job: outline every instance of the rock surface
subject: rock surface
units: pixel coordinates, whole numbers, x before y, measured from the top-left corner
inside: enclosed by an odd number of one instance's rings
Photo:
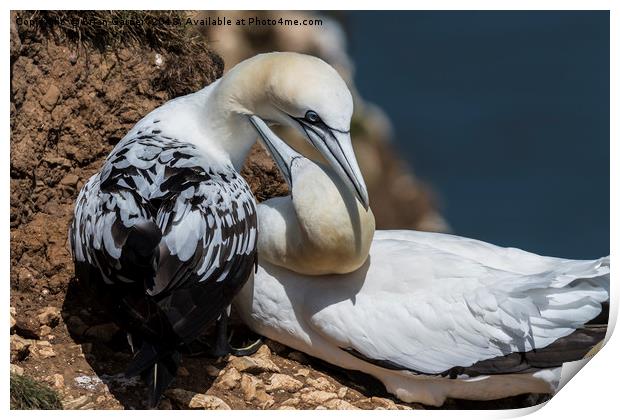
[[[58,102],[60,97],[60,91],[58,87],[52,84],[47,91],[41,99],[41,103],[42,107],[48,111],[52,111]]]
[[[317,390],[306,389],[307,393],[302,390],[301,397],[301,401],[305,403],[315,405],[323,403],[329,400],[335,399],[339,396],[336,393]]]
[[[329,409],[344,410],[358,410],[359,408],[348,402],[340,399],[332,399],[332,400],[325,401],[324,406]]]
[[[173,401],[182,405],[183,407],[195,409],[222,410],[229,410],[231,409],[229,405],[221,399],[215,396],[198,393],[195,393],[181,389],[174,388],[166,391],[165,395]]]
[[[220,376],[217,385],[224,389],[229,390],[233,389],[240,385],[241,376],[238,370],[233,367],[231,367],[225,371],[223,375]]]
[[[57,307],[49,306],[43,309],[37,316],[40,325],[45,326],[53,327],[59,323],[60,317],[60,311]]]
[[[263,356],[259,356],[249,357],[251,356],[236,357],[232,356],[231,359],[231,365],[239,372],[246,372],[256,374],[266,372],[280,372],[280,368],[272,362],[269,358]]]
[[[79,409],[83,410],[90,409],[94,408],[94,403],[88,395],[84,395],[74,398],[69,398],[62,401],[63,408],[66,410],[75,410]]]
[[[12,375],[16,375],[20,376],[24,374],[24,370],[23,368],[19,366],[14,364],[10,364],[10,374]]]
[[[269,379],[269,385],[266,386],[266,392],[283,391],[293,393],[300,390],[303,386],[303,383],[295,379],[288,375],[282,374],[273,374]]]

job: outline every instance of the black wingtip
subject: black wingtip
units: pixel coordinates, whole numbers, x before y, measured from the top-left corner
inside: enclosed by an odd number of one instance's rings
[[[560,338],[548,346],[526,352],[515,352],[489,359],[479,361],[468,367],[456,366],[440,373],[427,372],[406,367],[388,360],[371,359],[354,349],[341,347],[342,350],[363,361],[390,370],[405,370],[416,374],[441,376],[455,379],[462,374],[472,377],[484,375],[497,375],[523,373],[562,366],[563,363],[583,359],[592,348],[605,339],[607,325],[587,325],[564,337]]]
[[[150,390],[149,403],[149,408],[156,408],[161,400],[163,393],[169,386],[176,377],[177,370],[179,365],[180,359],[179,353],[175,352],[172,354],[167,356],[158,362],[154,364],[148,376],[149,380],[149,386]]]
[[[160,356],[158,348],[150,343],[144,341],[131,362],[125,372],[125,376],[129,378],[136,376],[144,372],[155,364],[161,356]]]
[[[143,342],[139,350],[130,364],[125,373],[126,377],[132,377],[141,374],[148,384],[149,392],[149,397],[148,404],[149,408],[156,408],[159,403],[164,392],[175,378],[181,358],[179,353],[174,350],[166,350],[147,342]]]

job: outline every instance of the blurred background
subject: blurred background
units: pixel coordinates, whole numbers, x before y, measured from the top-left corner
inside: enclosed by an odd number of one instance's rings
[[[418,176],[432,186],[441,198],[440,209],[455,233],[507,246],[515,246],[548,255],[576,258],[592,258],[609,254],[609,12],[554,12],[420,12],[376,13],[355,12],[343,16],[350,39],[350,52],[355,65],[357,87],[364,96],[382,107],[393,122],[396,146],[413,166]]]
[[[592,258],[609,254],[609,12],[585,11],[488,12],[348,11],[313,15],[306,12],[205,12],[211,15],[299,18],[322,17],[321,26],[291,27],[209,27],[203,30],[212,48],[224,58],[226,70],[239,61],[260,52],[278,50],[298,51],[317,55],[335,66],[355,91],[356,111],[353,123],[354,146],[367,181],[379,228],[412,228],[453,233],[547,255],[574,258]]]

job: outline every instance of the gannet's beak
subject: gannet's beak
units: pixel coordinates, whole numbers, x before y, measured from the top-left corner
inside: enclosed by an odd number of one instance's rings
[[[329,127],[323,123],[317,125],[308,123],[302,119],[296,118],[314,147],[322,154],[345,184],[350,186],[357,196],[364,208],[368,211],[369,205],[369,199],[367,189],[353,150],[349,131],[342,131],[335,129]]]
[[[262,119],[254,115],[249,117],[251,122],[258,132],[263,143],[266,147],[277,165],[290,188],[292,189],[292,184],[291,165],[294,159],[302,157],[302,156],[277,136]]]

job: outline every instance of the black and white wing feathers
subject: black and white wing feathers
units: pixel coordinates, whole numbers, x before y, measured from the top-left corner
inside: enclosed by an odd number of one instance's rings
[[[231,166],[209,163],[194,145],[166,137],[153,130],[150,134],[138,133],[118,144],[108,158],[101,172],[92,177],[80,192],[70,233],[73,253],[77,266],[84,265],[99,272],[105,284],[118,287],[131,287],[136,298],[129,299],[131,305],[141,296],[150,296],[146,311],[155,303],[160,314],[164,314],[177,337],[187,341],[193,338],[227,306],[248,277],[256,261],[256,238],[257,228],[255,200],[247,184]]]

